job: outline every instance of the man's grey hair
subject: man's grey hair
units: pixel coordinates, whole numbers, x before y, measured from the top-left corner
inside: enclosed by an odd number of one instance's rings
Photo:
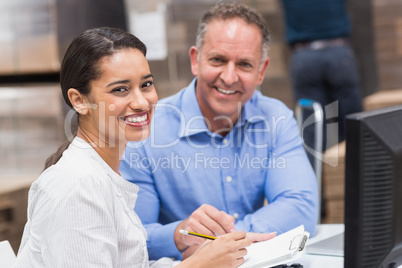
[[[207,29],[208,24],[212,21],[217,19],[220,20],[225,20],[238,18],[242,19],[248,23],[257,26],[260,30],[262,39],[261,44],[261,59],[260,66],[268,54],[270,35],[268,28],[264,19],[261,14],[246,5],[232,2],[219,2],[204,14],[199,22],[196,40],[196,46],[199,52],[201,51],[204,41],[205,36]]]

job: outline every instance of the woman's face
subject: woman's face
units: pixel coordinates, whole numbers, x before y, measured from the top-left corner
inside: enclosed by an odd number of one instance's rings
[[[93,80],[90,84],[91,89],[89,94],[88,99],[92,108],[88,109],[88,116],[85,124],[91,132],[98,132],[99,146],[102,146],[103,142],[109,146],[119,143],[129,141],[138,141],[146,139],[149,135],[150,131],[150,124],[158,98],[153,82],[153,77],[150,71],[149,65],[144,55],[138,49],[124,49],[117,52],[110,56],[104,57],[100,62],[101,75],[99,79]],[[82,121],[80,121],[80,127],[83,128]]]

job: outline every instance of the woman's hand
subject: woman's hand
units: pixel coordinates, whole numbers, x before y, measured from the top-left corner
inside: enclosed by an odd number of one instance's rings
[[[248,233],[247,233],[246,237],[249,239],[254,243],[255,242],[259,242],[268,240],[274,238],[276,236],[277,232],[265,233],[254,233],[250,232]]]
[[[234,225],[235,220],[232,216],[224,212],[219,210],[212,206],[207,204],[203,204],[196,210],[186,219],[181,222],[177,227],[174,234],[174,239],[176,246],[178,250],[182,251],[191,246],[203,243],[205,239],[193,236],[183,235],[179,233],[180,229],[191,231],[207,235],[212,236],[218,235],[219,236],[236,231]]]
[[[246,237],[252,241],[252,243],[257,242],[265,241],[273,238],[276,236],[277,232],[267,233],[254,233],[250,232],[246,234]],[[191,256],[202,244],[197,244],[190,246],[183,252],[182,256],[183,260],[184,260]]]
[[[246,247],[252,244],[251,239],[247,238],[246,232],[241,231],[235,232],[219,236],[216,240],[211,241],[211,240],[206,241],[195,251],[193,255],[185,260],[177,266],[182,268],[187,267],[207,267],[205,268],[216,267],[222,268],[229,267],[237,267],[244,263],[244,257],[247,253]]]

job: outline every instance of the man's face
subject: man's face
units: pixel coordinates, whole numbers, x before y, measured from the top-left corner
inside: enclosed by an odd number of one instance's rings
[[[204,116],[212,123],[212,120],[222,119],[226,118],[234,124],[237,120],[241,108],[252,96],[256,87],[262,83],[265,71],[269,61],[266,57],[261,66],[261,33],[257,26],[249,24],[241,19],[231,19],[229,20],[214,20],[209,23],[201,51],[194,47],[190,48],[191,65],[193,74],[198,77],[196,88],[196,94],[199,105]]]

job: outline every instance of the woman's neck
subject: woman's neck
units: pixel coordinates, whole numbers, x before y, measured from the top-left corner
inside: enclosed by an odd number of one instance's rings
[[[123,142],[111,144],[110,141],[104,141],[106,140],[99,137],[95,136],[90,133],[84,131],[79,128],[77,132],[77,137],[81,138],[93,147],[98,154],[117,174],[120,174],[119,169],[120,164],[126,145],[127,144]]]

